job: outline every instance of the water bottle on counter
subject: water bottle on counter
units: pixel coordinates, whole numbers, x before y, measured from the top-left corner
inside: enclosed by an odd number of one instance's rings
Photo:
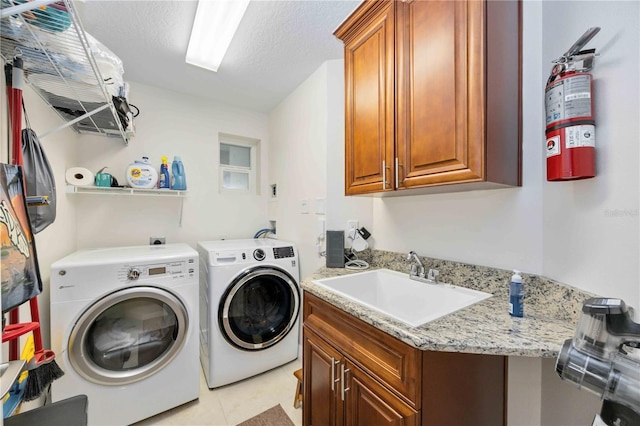
[[[519,271],[515,270],[514,269],[509,286],[509,315],[517,317],[523,317],[524,286],[522,281],[523,281]]]
[[[172,164],[171,189],[178,190],[187,190],[186,179],[183,165],[180,156],[174,156]]]

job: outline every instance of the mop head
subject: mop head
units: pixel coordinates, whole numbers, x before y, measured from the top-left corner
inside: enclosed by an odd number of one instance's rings
[[[40,397],[47,389],[53,381],[63,376],[64,372],[54,360],[38,365],[37,367],[29,371],[23,399],[25,401],[31,401]]]

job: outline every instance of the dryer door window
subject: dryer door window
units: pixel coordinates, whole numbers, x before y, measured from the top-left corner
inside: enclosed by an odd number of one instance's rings
[[[111,294],[99,300],[83,313],[73,330],[69,340],[69,355],[72,366],[80,375],[95,383],[111,385],[121,385],[139,381],[153,374],[171,361],[183,346],[188,326],[188,316],[184,306],[172,293],[153,287],[132,287]]]
[[[234,346],[246,350],[259,350],[264,349],[275,344],[287,335],[296,322],[299,313],[300,297],[297,283],[286,273],[277,269],[260,267],[252,269],[241,276],[232,283],[223,297],[220,305],[219,318],[224,337]]]

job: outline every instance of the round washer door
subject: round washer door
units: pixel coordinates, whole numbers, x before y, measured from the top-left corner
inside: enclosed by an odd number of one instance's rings
[[[88,308],[79,318],[71,333],[68,344],[70,362],[76,372],[89,381],[104,385],[124,385],[142,380],[152,375],[172,361],[184,344],[189,326],[188,312],[182,302],[170,292],[152,286],[140,286],[120,290],[103,297]]]
[[[220,302],[219,315],[220,326],[223,334],[227,341],[237,348],[253,351],[265,349],[277,343],[291,331],[298,317],[300,302],[300,292],[297,284],[293,278],[284,271],[271,267],[258,267],[249,270],[237,278],[228,288]]]

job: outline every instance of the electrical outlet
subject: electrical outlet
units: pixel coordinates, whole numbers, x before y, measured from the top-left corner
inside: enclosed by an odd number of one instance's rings
[[[152,245],[162,245],[166,243],[166,238],[164,237],[155,237],[151,236],[150,239],[149,244]]]
[[[358,220],[348,220],[347,223],[347,236],[352,239],[355,239],[358,227]]]

